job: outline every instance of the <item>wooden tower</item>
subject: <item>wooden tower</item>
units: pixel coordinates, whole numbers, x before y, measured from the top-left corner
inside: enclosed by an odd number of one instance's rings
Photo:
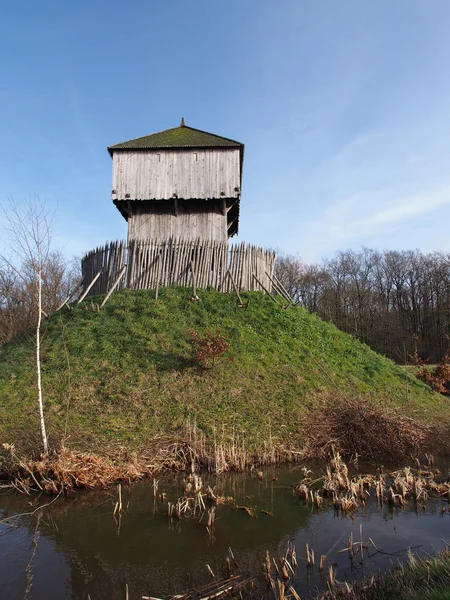
[[[224,241],[238,232],[239,206],[241,192],[244,145],[236,141],[186,126],[182,118],[180,126],[108,147],[113,163],[112,200],[128,223],[128,241],[141,240],[166,240],[172,238],[189,240]]]

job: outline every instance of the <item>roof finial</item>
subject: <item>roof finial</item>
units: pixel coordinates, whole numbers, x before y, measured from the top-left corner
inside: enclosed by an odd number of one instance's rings
[[[182,116],[181,121],[180,127],[184,127],[185,126],[184,117],[183,118]]]

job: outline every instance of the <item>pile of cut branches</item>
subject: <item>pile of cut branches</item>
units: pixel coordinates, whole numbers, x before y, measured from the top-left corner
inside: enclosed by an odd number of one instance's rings
[[[302,426],[307,438],[305,453],[312,458],[329,457],[336,450],[346,457],[357,455],[364,459],[382,460],[391,459],[399,460],[408,457],[422,455],[430,449],[434,440],[439,438],[436,434],[436,427],[418,422],[401,414],[400,409],[373,404],[373,400],[360,397],[329,397],[313,410],[303,419]]]

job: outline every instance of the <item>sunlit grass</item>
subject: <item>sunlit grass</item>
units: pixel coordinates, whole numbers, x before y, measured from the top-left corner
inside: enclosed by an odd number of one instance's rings
[[[249,307],[239,308],[234,295],[200,290],[201,302],[191,302],[191,290],[180,288],[161,289],[157,302],[152,291],[124,291],[114,294],[101,311],[89,310],[89,302],[53,315],[45,324],[42,356],[45,409],[50,437],[54,445],[67,433],[70,445],[80,449],[119,446],[132,450],[140,447],[156,433],[177,433],[189,418],[208,437],[244,437],[249,450],[256,450],[268,440],[302,442],[299,418],[325,395],[364,395],[377,403],[400,406],[406,414],[429,420],[445,413],[447,402],[398,366],[301,308],[283,308],[261,293],[242,294]],[[37,414],[34,389],[33,338],[25,335],[5,346],[0,355],[0,440],[30,447],[37,442]],[[230,346],[212,369],[201,369],[193,359],[191,331],[203,333],[219,329]]]

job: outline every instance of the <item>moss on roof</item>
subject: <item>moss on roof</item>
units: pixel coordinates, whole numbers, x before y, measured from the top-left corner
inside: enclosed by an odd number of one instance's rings
[[[160,132],[137,138],[107,147],[111,155],[115,150],[136,149],[153,149],[176,148],[187,148],[220,147],[243,148],[243,144],[234,140],[189,127],[184,125],[184,119],[180,126]]]

